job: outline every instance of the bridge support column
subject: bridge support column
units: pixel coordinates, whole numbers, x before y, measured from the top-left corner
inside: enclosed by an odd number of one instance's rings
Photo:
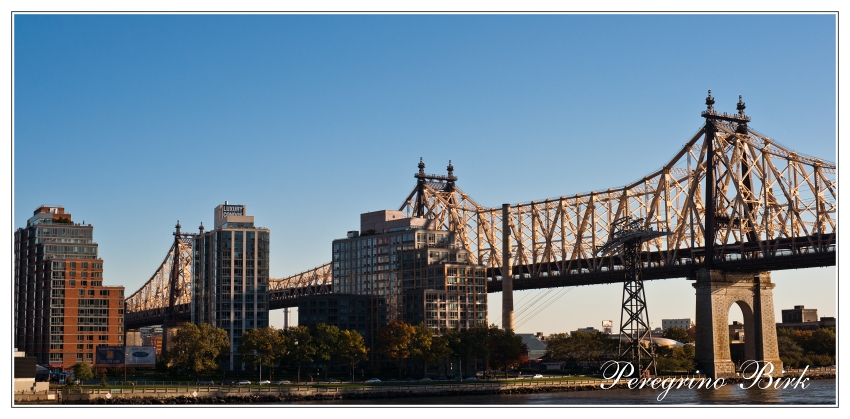
[[[772,376],[780,376],[783,366],[779,357],[772,291],[775,286],[770,280],[770,272],[743,273],[701,269],[696,274],[696,283],[692,285],[696,288],[696,361],[700,371],[711,378],[732,377],[736,376],[736,367],[731,359],[730,350],[728,313],[733,304],[737,304],[743,313],[744,321],[744,345],[745,359],[772,363],[774,368]]]

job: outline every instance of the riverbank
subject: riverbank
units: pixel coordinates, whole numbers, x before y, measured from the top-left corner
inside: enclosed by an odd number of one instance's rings
[[[463,384],[403,386],[343,387],[311,388],[297,387],[278,389],[271,388],[258,390],[252,389],[236,394],[220,389],[210,389],[217,391],[201,392],[188,388],[178,394],[167,390],[154,393],[102,393],[80,394],[87,397],[62,397],[60,404],[105,405],[202,405],[277,404],[350,400],[354,401],[414,398],[450,398],[464,396],[475,396],[594,391],[602,390],[603,383],[606,389],[629,389],[628,384],[621,382],[615,385],[611,380],[587,380],[582,382],[557,381],[492,383],[486,382]],[[826,373],[805,378],[813,379],[835,379],[835,374]],[[740,378],[725,379],[726,385],[742,383],[748,381]],[[685,377],[657,377],[661,379],[672,378],[677,380]],[[796,376],[789,376],[781,380],[797,378]],[[691,376],[698,385],[699,378]]]

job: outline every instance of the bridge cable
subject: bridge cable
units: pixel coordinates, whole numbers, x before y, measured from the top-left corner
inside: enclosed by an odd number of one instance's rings
[[[547,301],[552,297],[548,297],[552,292],[557,290],[555,288],[551,288],[539,293],[538,293],[535,299],[528,302],[519,309],[515,311],[515,322],[520,320],[529,310],[537,307],[541,300]]]
[[[534,306],[539,301],[554,290],[554,287],[546,290],[538,290],[541,291],[537,293],[536,298],[528,302],[521,307],[514,311],[515,316],[519,316],[529,308]],[[528,292],[525,297],[533,295],[535,293]],[[496,325],[501,327],[501,320]]]
[[[560,293],[555,295],[553,299],[544,305],[538,308],[538,310],[534,312],[527,317],[519,323],[516,327],[518,327],[526,323],[531,320],[539,314],[572,290],[575,287],[564,288]]]
[[[544,309],[556,301],[564,294],[562,289],[557,291],[551,296],[544,301],[538,304],[536,304],[532,307],[532,311],[526,313],[518,320],[519,324],[525,323],[529,320],[537,315],[543,309]]]

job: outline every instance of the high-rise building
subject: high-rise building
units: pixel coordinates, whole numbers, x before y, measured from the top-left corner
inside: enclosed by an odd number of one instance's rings
[[[461,247],[451,232],[437,230],[433,220],[405,217],[401,211],[385,210],[362,214],[360,231],[350,231],[346,238],[334,240],[332,246],[333,295],[305,299],[305,307],[299,307],[299,324],[310,326],[320,322],[336,325],[343,329],[358,330],[373,347],[375,333],[392,321],[403,321],[409,324],[423,323],[436,332],[449,329],[460,330],[487,323],[487,298],[485,269],[470,262],[468,250]],[[343,295],[357,296],[361,298],[336,301]],[[361,297],[369,297],[368,303]],[[326,300],[325,307],[320,306]]]
[[[204,233],[203,224],[193,246],[194,276],[192,307],[192,321],[196,323],[204,322],[227,331],[231,345],[228,369],[242,369],[242,363],[237,354],[240,340],[245,330],[268,327],[269,229],[254,226],[254,217],[246,215],[246,205],[231,205],[226,200],[224,205],[218,205],[214,211],[214,229]]]
[[[35,358],[39,364],[48,364],[52,370],[67,370],[78,362],[94,363],[95,347],[100,346],[124,345],[124,286],[103,286],[103,260],[98,257],[98,245],[93,240],[93,226],[73,222],[71,214],[65,213],[64,207],[42,205],[34,211],[25,228],[19,228],[15,233],[15,292],[15,346]]]

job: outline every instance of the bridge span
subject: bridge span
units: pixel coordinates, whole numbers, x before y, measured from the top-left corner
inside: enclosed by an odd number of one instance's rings
[[[469,251],[471,262],[485,266],[488,272],[487,292],[503,292],[505,307],[512,307],[512,290],[520,290],[623,282],[622,259],[618,256],[597,256],[595,251],[608,241],[614,221],[627,217],[643,219],[642,228],[670,233],[642,242],[640,252],[643,279],[687,278],[697,281],[697,324],[703,323],[703,342],[723,341],[710,330],[725,321],[730,304],[744,304],[743,311],[754,322],[766,327],[774,319],[769,271],[836,265],[837,166],[827,161],[791,150],[749,127],[750,119],[739,96],[736,114],[716,112],[710,91],[702,115],[706,123],[683,145],[663,167],[625,186],[497,207],[483,207],[457,187],[450,163],[448,176],[426,175],[421,161],[416,186],[399,207],[410,216],[434,220],[438,228],[454,232],[458,244]],[[174,255],[186,251],[175,245],[149,282],[127,299],[127,327],[156,322],[173,306],[175,319],[185,315],[190,291],[183,282],[172,288],[168,272],[180,280],[186,276],[171,266]],[[270,308],[295,307],[300,297],[333,292],[333,261],[287,278],[269,279]],[[723,353],[697,354],[712,373],[729,374]],[[727,289],[736,299],[716,303],[710,297],[722,283],[749,283],[748,288]],[[777,359],[774,333],[772,347],[749,348],[753,356]],[[179,293],[178,298],[169,298],[169,292]]]

